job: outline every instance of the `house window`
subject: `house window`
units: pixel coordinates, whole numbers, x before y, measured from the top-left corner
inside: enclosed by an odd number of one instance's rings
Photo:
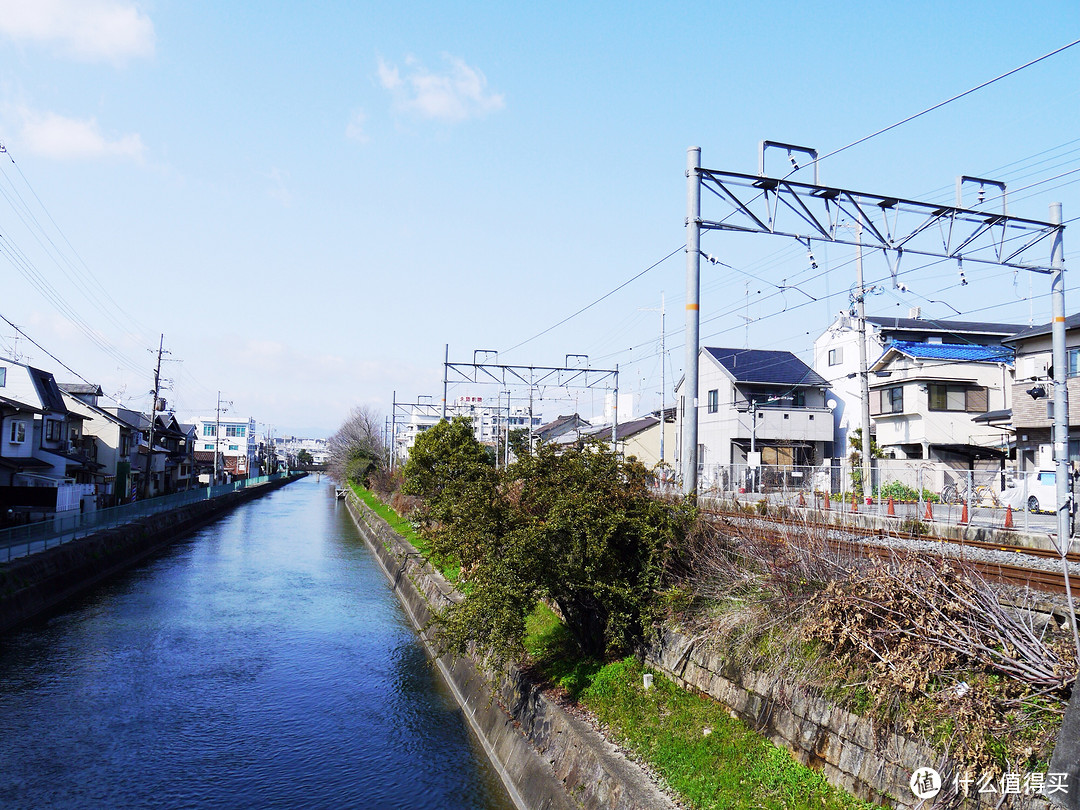
[[[871,415],[885,415],[903,412],[904,407],[903,400],[903,386],[895,386],[871,392]]]
[[[6,367],[0,367],[0,387],[6,387],[6,371],[7,371]]]
[[[792,393],[791,398],[791,403],[792,407],[805,407],[806,403],[806,396],[804,391],[797,391]]]
[[[229,445],[228,448],[231,451],[237,451],[239,450],[239,446],[237,445]]]
[[[969,412],[986,412],[988,408],[988,400],[987,389],[981,387],[971,388],[961,385],[939,384],[929,384],[929,410],[934,411]]]
[[[122,435],[120,438],[120,456],[128,456],[130,451],[130,437],[127,435]]]
[[[47,420],[45,422],[45,438],[47,442],[60,441],[62,433],[61,434],[62,423],[58,420]]]
[[[1080,375],[1080,349],[1074,348],[1067,351],[1067,377],[1075,377]]]
[[[203,427],[203,437],[212,437],[216,436],[216,425],[212,424],[205,424]]]
[[[238,425],[226,425],[226,437],[244,437],[246,434],[246,426]]]
[[[12,444],[19,444],[25,442],[26,438],[26,422],[22,421],[12,421],[10,427],[10,434],[9,439]]]
[[[204,444],[203,447],[204,450],[213,450],[214,446],[213,444]]]
[[[716,413],[718,410],[718,389],[713,389],[708,391],[707,409],[709,413]]]
[[[843,356],[842,347],[838,347],[829,350],[828,355],[828,365],[833,366],[841,364],[843,361]]]

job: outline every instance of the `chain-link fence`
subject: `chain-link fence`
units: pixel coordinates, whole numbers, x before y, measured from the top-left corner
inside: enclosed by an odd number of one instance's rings
[[[861,467],[844,458],[816,466],[794,466],[702,465],[699,471],[699,494],[707,500],[809,506],[839,512],[850,512],[904,518],[917,521],[1056,532],[1053,513],[1057,499],[1053,473],[1042,472],[1019,475],[1002,468],[998,460],[979,460],[955,464],[921,460],[873,460],[871,467],[870,498],[863,494]]]

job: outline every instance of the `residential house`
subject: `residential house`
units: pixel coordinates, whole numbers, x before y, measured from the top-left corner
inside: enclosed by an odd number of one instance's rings
[[[101,466],[95,477],[96,492],[99,506],[112,506],[132,500],[134,495],[132,488],[132,470],[138,445],[138,428],[100,405],[101,388],[97,386],[89,386],[81,384],[59,384],[69,411],[81,415],[83,419],[83,441],[86,455]]]
[[[8,359],[0,358],[0,504],[5,522],[28,520],[32,514],[49,514],[94,507],[93,477],[100,467],[85,454],[82,433],[83,417],[79,414],[69,412],[60,389],[51,373]]]
[[[205,453],[211,453],[210,460],[212,465],[214,451],[220,453],[225,465],[218,468],[219,474],[227,471],[230,480],[242,479],[259,474],[258,463],[258,446],[256,438],[256,421],[252,418],[247,420],[222,419],[218,420],[196,420],[196,449],[200,454],[200,463],[204,463]]]
[[[814,342],[814,370],[828,381],[829,397],[834,403],[834,447],[831,454],[837,457],[846,456],[849,451],[849,434],[861,426],[861,382],[859,378],[858,320],[845,311]],[[1009,337],[1025,329],[1023,325],[983,322],[940,320],[921,318],[919,308],[912,308],[907,318],[874,316],[866,317],[866,354],[868,366],[882,356],[891,344],[898,342],[964,345],[999,346]]]
[[[1009,338],[1005,344],[1015,349],[1015,376],[1012,386],[1011,417],[1012,429],[1015,436],[1018,468],[1022,471],[1053,469],[1055,463],[1052,438],[1053,417],[1053,368],[1051,323],[1027,328]],[[1080,313],[1066,317],[1065,323],[1066,336],[1067,388],[1069,403],[1069,426],[1071,435],[1080,425]],[[1068,444],[1069,460],[1080,461],[1080,438],[1070,438]]]
[[[990,461],[997,467],[1008,455],[1008,444],[1001,433],[974,419],[991,411],[1007,409],[1011,398],[1013,352],[1010,347],[904,341],[894,341],[870,367],[870,409],[878,446],[892,458],[934,461],[958,470],[975,469],[977,462]]]
[[[696,415],[689,394],[683,391],[685,376],[676,386],[678,432],[681,440],[683,419],[696,417],[698,421],[698,459],[700,485],[728,488],[734,483],[732,465],[762,465],[790,468],[821,464],[827,458],[833,435],[832,415],[826,404],[827,381],[791,352],[707,347],[700,350]]]
[[[535,427],[533,433],[534,441],[541,442],[552,442],[568,434],[578,437],[593,426],[587,421],[576,413],[568,415],[561,415],[551,422]]]

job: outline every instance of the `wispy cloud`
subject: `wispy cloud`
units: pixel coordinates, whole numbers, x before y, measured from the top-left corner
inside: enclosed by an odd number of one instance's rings
[[[365,128],[367,117],[364,112],[358,110],[351,117],[346,127],[346,137],[359,143],[367,143],[370,139],[366,132]]]
[[[102,133],[95,118],[81,119],[69,118],[50,112],[37,112],[24,109],[20,111],[22,121],[20,139],[24,148],[35,154],[56,159],[92,159],[110,157],[126,158],[142,163],[146,150],[139,133],[132,133],[114,137],[109,137]]]
[[[411,56],[406,60],[404,73],[398,66],[386,63],[380,57],[378,65],[378,79],[382,87],[391,93],[396,109],[431,119],[452,122],[478,117],[503,108],[505,104],[503,94],[489,92],[485,75],[456,57],[444,53],[445,70],[441,73],[431,72]]]
[[[267,193],[272,199],[276,200],[286,207],[290,206],[292,199],[292,195],[285,183],[290,179],[290,175],[288,171],[274,167],[265,176],[272,182]]]
[[[52,44],[68,55],[84,61],[103,61],[121,64],[132,58],[153,56],[155,47],[155,33],[153,23],[132,1],[124,0],[0,0],[0,32],[14,40]]]

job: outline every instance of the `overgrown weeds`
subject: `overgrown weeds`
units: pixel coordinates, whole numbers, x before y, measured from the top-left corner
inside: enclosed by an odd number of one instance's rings
[[[750,516],[702,528],[669,587],[666,607],[685,630],[719,650],[736,667],[765,671],[824,694],[853,711],[869,714],[901,731],[918,733],[945,747],[966,773],[1002,772],[1008,766],[1035,765],[1049,757],[1059,719],[1077,672],[1076,654],[1067,636],[1051,625],[1041,629],[1001,605],[993,588],[957,561],[898,553],[885,558],[859,559],[839,553],[829,541],[830,530],[792,523],[783,537],[775,540],[768,528]]]

